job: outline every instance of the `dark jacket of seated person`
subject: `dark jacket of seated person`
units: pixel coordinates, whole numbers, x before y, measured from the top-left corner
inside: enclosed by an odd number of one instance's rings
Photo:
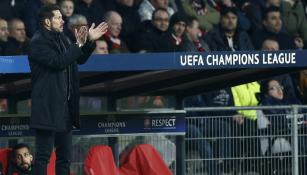
[[[33,157],[30,152],[29,146],[25,144],[20,143],[20,144],[15,145],[12,150],[12,158],[9,165],[7,173],[7,175],[31,175],[32,163]]]

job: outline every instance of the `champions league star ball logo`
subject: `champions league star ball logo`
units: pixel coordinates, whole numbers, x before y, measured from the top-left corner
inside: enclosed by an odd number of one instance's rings
[[[145,118],[144,121],[144,127],[146,128],[150,128],[151,126],[151,119],[149,118]]]

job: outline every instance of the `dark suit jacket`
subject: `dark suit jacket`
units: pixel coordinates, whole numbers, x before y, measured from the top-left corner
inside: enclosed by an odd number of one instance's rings
[[[8,170],[6,175],[29,175],[33,174],[31,172],[31,170],[27,171],[20,168],[18,168],[18,166],[16,164],[12,163],[10,163],[8,167]]]
[[[209,46],[211,51],[231,51],[231,48],[229,48],[227,39],[221,26],[217,26],[212,30],[205,36],[205,42],[208,43]],[[254,47],[247,33],[238,29],[236,32],[234,39],[234,46],[235,50],[239,51],[243,51],[254,50]]]
[[[31,112],[30,127],[36,129],[43,129],[60,131],[66,128],[65,107],[67,100],[67,94],[65,91],[65,81],[67,81],[64,71],[68,66],[70,67],[71,87],[71,98],[68,104],[72,125],[78,128],[80,127],[79,110],[79,76],[77,63],[82,64],[88,59],[95,47],[95,42],[87,42],[81,49],[75,44],[71,44],[67,38],[63,33],[59,33],[51,32],[45,29],[39,29],[34,35],[31,40],[30,45],[29,62],[30,62],[32,85],[32,107]],[[56,37],[60,37],[65,47],[65,51],[61,50],[61,47]]]

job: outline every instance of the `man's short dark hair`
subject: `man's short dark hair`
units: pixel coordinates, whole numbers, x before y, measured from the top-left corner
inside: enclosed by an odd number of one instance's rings
[[[46,19],[50,19],[54,16],[53,11],[58,10],[60,10],[60,7],[58,5],[52,4],[50,5],[46,5],[40,8],[38,15],[39,19],[39,23],[42,27],[44,24],[44,20]]]
[[[194,16],[187,16],[187,21],[186,26],[192,27],[194,21],[198,21],[198,19]]]
[[[170,26],[174,26],[176,23],[181,22],[187,23],[188,19],[186,18],[188,18],[186,14],[181,12],[177,12],[173,14],[170,19]]]
[[[30,149],[28,145],[23,143],[18,143],[20,144],[16,144],[12,149],[13,156],[15,157],[17,155],[15,155],[17,150],[24,148],[27,148],[30,152]]]
[[[238,9],[235,7],[230,7],[223,5],[222,4],[220,11],[221,17],[225,16],[229,13],[233,13],[234,15],[238,16]]]
[[[163,8],[157,8],[157,10],[156,8],[152,14],[152,20],[154,20],[154,18],[157,12],[159,11],[163,11],[167,13],[169,17],[169,14],[167,10]]]
[[[263,43],[268,40],[274,41],[278,43],[278,41],[276,37],[272,36],[268,37],[267,37],[263,40],[262,44]]]
[[[275,6],[271,6],[267,7],[264,11],[263,18],[263,20],[267,20],[268,16],[269,13],[274,12],[280,12],[280,8]]]

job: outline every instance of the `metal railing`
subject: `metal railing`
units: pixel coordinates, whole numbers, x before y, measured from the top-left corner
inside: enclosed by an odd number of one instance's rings
[[[187,126],[186,141],[186,174],[190,175],[207,174],[256,174],[263,175],[281,174],[302,175],[307,173],[306,162],[307,156],[306,114],[303,114],[305,106],[300,106],[295,105],[291,106],[274,106],[252,107],[236,107],[190,108],[184,108],[187,112],[186,122]],[[251,120],[243,117],[242,120],[238,120],[242,116],[234,115],[234,111],[238,110],[256,110],[257,120]],[[269,110],[281,110],[288,111],[282,114],[266,115]],[[219,115],[223,111],[225,115]]]

